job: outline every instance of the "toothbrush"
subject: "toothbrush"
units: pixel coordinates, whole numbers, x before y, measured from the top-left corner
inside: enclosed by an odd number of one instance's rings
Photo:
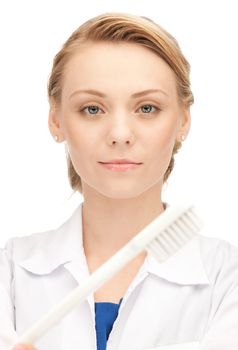
[[[165,261],[171,256],[175,254],[178,250],[197,235],[202,226],[201,221],[195,212],[193,205],[183,204],[169,207],[145,227],[132,239],[122,248],[106,262],[99,267],[94,273],[92,273],[84,283],[73,290],[67,295],[54,307],[46,314],[35,323],[24,333],[18,339],[9,350],[20,343],[33,343],[51,328],[56,325],[59,321],[75,307],[85,300],[88,295],[96,290],[112,277],[142,251],[146,251],[149,253],[161,263]]]

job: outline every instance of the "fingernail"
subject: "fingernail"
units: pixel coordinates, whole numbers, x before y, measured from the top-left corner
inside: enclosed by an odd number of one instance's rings
[[[12,350],[26,350],[26,347],[24,345],[20,344],[16,345]]]

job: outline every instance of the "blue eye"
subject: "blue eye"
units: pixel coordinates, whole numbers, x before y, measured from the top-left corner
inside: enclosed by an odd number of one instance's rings
[[[98,106],[94,105],[89,105],[91,106],[87,106],[82,109],[81,112],[85,112],[84,113],[93,115],[97,114],[97,113],[100,108]],[[85,110],[87,110],[87,108],[89,113],[86,113]]]
[[[82,109],[79,111],[81,112],[88,115],[95,115],[99,114],[100,109],[102,111],[97,105],[89,105],[87,106],[86,106]],[[139,111],[141,108],[142,114],[152,114],[160,110],[159,108],[153,105],[149,104],[145,104],[145,105],[140,106]]]
[[[152,108],[155,108],[153,109],[158,110],[158,108],[152,105],[148,104],[145,104],[147,105],[143,105],[143,106],[139,108],[143,111],[144,114],[153,113],[156,111],[154,111],[152,112]]]

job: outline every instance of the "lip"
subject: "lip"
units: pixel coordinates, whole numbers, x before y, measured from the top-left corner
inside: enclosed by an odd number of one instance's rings
[[[113,159],[111,160],[110,160],[106,162],[100,162],[98,163],[107,164],[143,164],[140,162],[136,162],[132,160],[126,159]]]
[[[134,170],[138,168],[143,164],[141,163],[107,163],[99,162],[100,165],[109,170],[116,172],[125,172],[130,170]]]

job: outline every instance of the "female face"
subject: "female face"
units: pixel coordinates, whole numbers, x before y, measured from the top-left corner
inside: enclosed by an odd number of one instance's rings
[[[137,44],[122,42],[118,43],[106,42],[89,44],[73,55],[65,67],[61,103],[56,110],[52,105],[49,116],[49,124],[51,132],[67,142],[68,148],[73,165],[82,182],[83,194],[87,190],[94,191],[110,198],[128,198],[135,197],[149,190],[161,190],[164,175],[169,164],[176,139],[181,141],[181,136],[187,134],[190,122],[189,111],[179,104],[174,73],[164,61],[150,50]],[[116,159],[126,159],[140,164],[134,166],[125,166],[102,165]]]

